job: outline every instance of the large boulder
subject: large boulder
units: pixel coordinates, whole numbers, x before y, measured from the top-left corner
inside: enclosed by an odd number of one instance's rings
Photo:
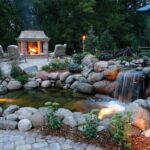
[[[17,121],[18,119],[18,115],[16,114],[10,114],[4,118],[6,118],[6,120],[8,120]]]
[[[55,44],[54,56],[57,57],[62,57],[66,56],[66,51],[67,45],[66,44],[62,45],[63,44],[57,44],[56,46]]]
[[[15,112],[19,109],[19,106],[15,105],[12,105],[10,106],[6,109],[4,110],[3,115],[5,117]]]
[[[60,73],[58,72],[51,72],[53,73],[49,73],[48,78],[52,80],[58,80],[60,75]]]
[[[106,61],[98,61],[100,62],[96,62],[94,66],[94,71],[96,72],[100,72],[105,70],[108,66],[108,62]]]
[[[41,78],[43,80],[48,80],[48,73],[45,71],[41,71],[36,73],[36,78]]]
[[[70,88],[72,89],[76,89],[76,88],[78,85],[78,81],[75,81],[71,86]]]
[[[73,114],[70,110],[63,108],[59,108],[56,113],[57,116],[64,116],[62,117],[72,116]]]
[[[79,83],[77,86],[77,91],[82,93],[89,94],[93,94],[94,93],[93,86],[87,83]]]
[[[27,82],[25,85],[24,83],[24,88],[30,90],[31,89],[38,88],[40,84],[38,83],[40,82],[34,81],[31,81]]]
[[[81,73],[86,79],[91,71],[92,73],[93,68],[90,68],[84,67],[84,69]]]
[[[72,114],[71,116],[68,116],[63,119],[63,123],[72,127],[78,126],[77,125],[77,123],[74,118]]]
[[[119,68],[116,68],[112,69],[108,69],[103,72],[104,76],[107,80],[109,80],[113,81],[117,79],[118,74],[120,71],[120,69]]]
[[[145,109],[141,107],[136,103],[132,102],[134,103],[130,103],[126,108],[126,112],[130,112],[131,114],[131,121],[132,125],[142,130],[143,131],[150,128],[150,117],[149,112]]]
[[[65,80],[70,74],[71,73],[67,71],[65,72],[60,73],[60,81],[63,81],[61,82],[65,81]]]
[[[67,77],[65,81],[66,84],[72,84],[75,80],[74,75],[71,75]]]
[[[143,72],[145,75],[149,75],[150,73],[150,67],[145,67],[143,68]]]
[[[102,80],[104,76],[103,73],[97,73],[93,72],[89,74],[88,79],[87,79],[89,83],[93,84],[94,83]]]
[[[51,83],[51,81],[50,80],[46,80],[41,83],[41,87],[46,88],[50,87]]]
[[[3,95],[7,93],[7,87],[2,85],[0,85],[0,95]]]
[[[21,108],[17,111],[14,113],[18,115],[18,119],[20,120],[25,119],[29,119],[32,115],[38,111],[36,108],[28,107],[23,107]]]
[[[23,69],[26,74],[36,74],[37,70],[38,72],[38,68],[35,64],[34,66],[27,67]]]
[[[8,91],[9,90],[17,90],[22,88],[22,85],[20,81],[12,80],[7,84]]]
[[[150,129],[143,131],[142,134],[143,135],[148,138],[150,137]]]
[[[96,57],[96,56],[89,54],[90,55],[86,55],[82,60],[82,65],[84,69],[84,67],[89,68],[93,68],[94,64],[99,61],[98,60]]]
[[[79,78],[79,83],[87,83],[88,82],[86,78],[82,76]]]
[[[11,45],[7,47],[7,50],[9,58],[14,60],[18,60],[20,58],[20,54],[18,46],[14,45]]]
[[[17,127],[17,121],[7,120],[0,120],[0,129],[5,130],[15,130]]]
[[[148,103],[147,102],[149,101],[142,99],[138,99],[133,102],[136,103],[141,107],[145,109],[150,109],[148,107]]]
[[[37,112],[39,110],[33,107],[23,107],[21,108],[16,112],[19,113],[23,111],[27,111],[33,114]]]
[[[43,126],[47,124],[47,114],[48,113],[39,111],[37,112],[30,117],[30,121],[32,122],[33,127],[39,127]]]
[[[22,119],[24,120],[20,120],[18,124],[18,127],[19,131],[23,131],[24,132],[30,130],[32,128],[32,124],[30,120],[26,119]]]
[[[107,95],[112,94],[113,94],[113,93],[116,88],[116,82],[109,81],[105,80],[101,81],[100,81],[93,84],[93,86],[96,92],[102,94],[109,94]]]

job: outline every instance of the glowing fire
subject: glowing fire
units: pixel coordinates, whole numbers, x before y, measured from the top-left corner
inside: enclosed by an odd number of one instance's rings
[[[34,54],[38,51],[34,48],[30,48],[29,50],[31,54]]]
[[[28,50],[29,48],[29,54],[32,54],[30,55],[34,54],[38,54],[39,50],[38,47],[37,42],[30,42],[29,45]]]

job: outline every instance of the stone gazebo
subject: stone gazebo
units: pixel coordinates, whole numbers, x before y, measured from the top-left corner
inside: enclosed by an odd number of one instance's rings
[[[18,46],[20,50],[20,52],[23,56],[25,54],[28,55],[47,55],[48,53],[49,46],[48,43],[50,39],[45,35],[44,31],[40,31],[26,30],[27,31],[22,31],[20,35],[17,39],[18,43]]]

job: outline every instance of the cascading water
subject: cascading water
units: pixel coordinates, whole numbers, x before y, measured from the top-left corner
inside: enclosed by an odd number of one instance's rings
[[[125,71],[127,72],[123,72],[119,73],[118,80],[118,85],[116,90],[115,93],[114,97],[117,99],[118,99],[123,102],[128,103],[126,102],[130,102],[143,96],[144,88],[144,77],[142,73],[143,72],[137,71]]]

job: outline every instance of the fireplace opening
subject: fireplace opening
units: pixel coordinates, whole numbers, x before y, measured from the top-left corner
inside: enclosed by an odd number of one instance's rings
[[[40,41],[38,42],[28,42],[28,54],[32,55],[39,54],[43,53],[42,43]]]

